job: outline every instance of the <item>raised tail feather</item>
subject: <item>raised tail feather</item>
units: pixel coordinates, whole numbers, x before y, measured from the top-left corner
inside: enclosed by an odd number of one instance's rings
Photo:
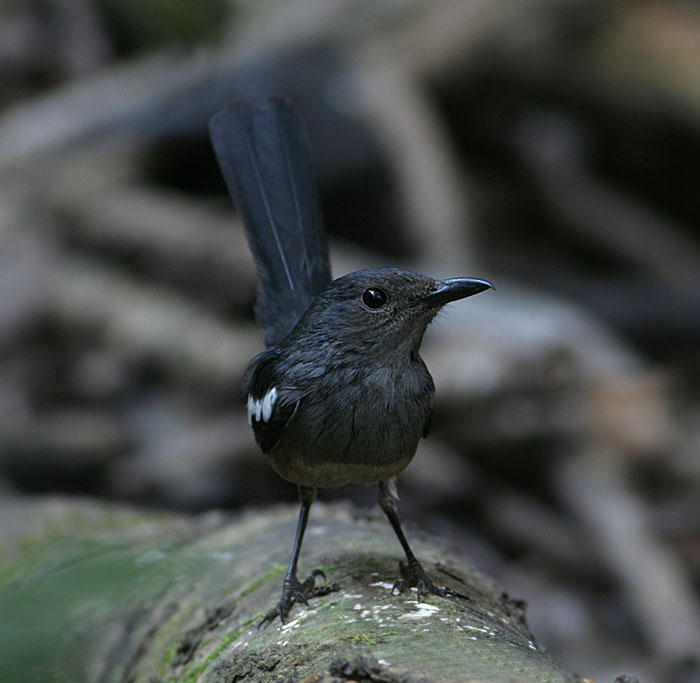
[[[219,165],[243,223],[260,278],[255,314],[265,333],[265,341],[268,346],[276,345],[289,333],[315,296],[325,289],[331,278],[325,235],[306,133],[294,107],[284,98],[271,97],[256,105],[240,101],[228,105],[211,119],[210,134]]]

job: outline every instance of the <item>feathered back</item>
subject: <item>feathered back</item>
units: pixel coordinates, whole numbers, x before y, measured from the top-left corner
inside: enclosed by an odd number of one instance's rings
[[[326,288],[331,278],[325,235],[306,133],[303,124],[291,103],[281,97],[271,97],[256,105],[240,101],[228,105],[211,119],[210,134],[219,165],[244,225],[260,278],[255,314],[265,333],[265,341],[268,346],[276,345],[289,333],[314,297]]]

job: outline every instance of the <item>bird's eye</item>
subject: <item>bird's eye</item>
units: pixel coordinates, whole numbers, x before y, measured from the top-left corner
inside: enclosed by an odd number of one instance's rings
[[[388,299],[386,293],[381,289],[372,286],[363,292],[362,299],[363,304],[368,308],[376,310],[385,305]]]

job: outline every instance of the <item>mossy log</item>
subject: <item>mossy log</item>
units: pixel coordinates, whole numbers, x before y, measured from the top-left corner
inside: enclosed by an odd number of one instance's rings
[[[458,592],[458,598],[429,597],[419,604],[415,593],[391,594],[401,550],[386,522],[340,505],[314,505],[301,560],[302,572],[321,567],[329,578],[328,594],[312,599],[308,606],[294,605],[288,621],[256,628],[262,614],[277,601],[296,523],[296,511],[287,505],[234,516],[221,513],[187,517],[117,508],[98,503],[54,500],[10,501],[0,504],[0,681],[51,682],[280,681],[504,681],[553,682],[573,680],[539,648],[524,621],[522,605],[508,598],[496,584],[475,570],[454,547],[408,529],[416,551],[433,580]]]

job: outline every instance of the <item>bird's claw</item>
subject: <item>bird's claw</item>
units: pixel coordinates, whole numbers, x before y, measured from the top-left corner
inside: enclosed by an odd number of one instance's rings
[[[309,598],[318,597],[340,588],[337,584],[315,588],[316,577],[320,576],[325,582],[326,576],[321,569],[314,569],[303,583],[294,575],[288,575],[285,579],[280,600],[276,606],[265,614],[258,624],[258,628],[267,623],[271,623],[278,616],[282,624],[284,624],[292,605],[296,602],[308,605]]]
[[[455,596],[455,592],[448,588],[436,585],[428,578],[423,568],[417,560],[413,560],[408,563],[401,561],[399,565],[401,577],[394,582],[391,592],[398,591],[398,593],[402,593],[414,586],[417,591],[417,599],[419,603],[424,594],[432,594],[444,597]]]

